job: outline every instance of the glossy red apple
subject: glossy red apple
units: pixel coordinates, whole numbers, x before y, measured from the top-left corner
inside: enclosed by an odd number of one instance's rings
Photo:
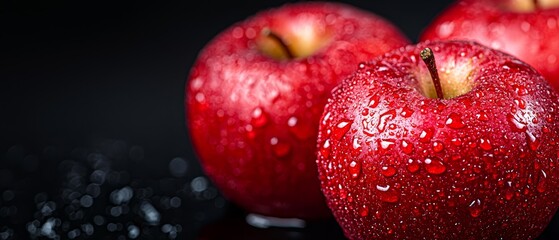
[[[319,119],[331,89],[344,77],[358,68],[358,63],[407,44],[408,40],[394,25],[374,14],[346,4],[314,2],[292,3],[263,11],[241,22],[235,24],[217,36],[203,49],[191,70],[186,89],[186,108],[189,133],[203,169],[227,198],[250,212],[277,217],[294,217],[310,219],[331,216],[320,190],[315,161],[316,139]]]
[[[542,76],[530,66],[514,57],[472,42],[449,41],[425,43],[396,50],[360,66],[359,70],[336,87],[325,108],[319,129],[317,160],[322,189],[328,204],[349,239],[529,239],[537,237],[547,225],[558,207],[559,96]]]
[[[482,44],[511,54],[535,67],[551,84],[555,89],[559,90],[559,0],[460,0],[443,11],[422,33],[421,40],[450,39],[465,39],[474,40]]]

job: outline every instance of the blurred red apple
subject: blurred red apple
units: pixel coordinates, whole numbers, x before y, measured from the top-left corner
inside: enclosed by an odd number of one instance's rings
[[[322,116],[318,139],[318,166],[322,189],[333,213],[349,239],[534,239],[544,230],[558,208],[559,178],[558,160],[559,142],[559,96],[542,76],[530,66],[509,55],[473,42],[449,41],[425,43],[393,51],[364,65],[334,90]]]
[[[331,90],[341,79],[357,69],[359,63],[409,43],[407,39],[394,25],[374,14],[346,4],[317,2],[304,2],[289,4],[260,12],[249,18],[230,27],[216,37],[201,51],[188,77],[185,103],[189,133],[201,164],[206,173],[228,199],[250,212],[277,217],[295,217],[309,219],[331,216],[320,190],[315,161],[316,139],[318,128],[318,121]]]
[[[482,44],[511,54],[533,66],[548,80],[555,89],[559,90],[559,0],[460,0],[443,11],[422,33],[421,40],[448,39],[465,39],[474,40]]]

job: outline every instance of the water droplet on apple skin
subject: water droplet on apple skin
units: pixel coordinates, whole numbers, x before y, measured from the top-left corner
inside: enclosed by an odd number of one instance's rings
[[[351,127],[351,125],[352,121],[346,120],[342,120],[344,121],[340,121],[336,126],[332,128],[331,135],[330,135],[332,139],[338,141],[348,132]]]
[[[513,199],[515,193],[513,189],[510,189],[513,187],[507,187],[507,189],[505,191],[505,198],[506,200],[510,200]]]
[[[350,176],[354,179],[360,178],[359,177],[361,173],[361,163],[360,163],[356,161],[352,161],[349,165],[349,170]]]
[[[482,203],[480,199],[475,199],[477,200],[473,200],[468,206],[468,210],[470,214],[471,217],[476,218],[480,216],[483,210],[483,208]]]
[[[422,130],[419,136],[420,141],[424,143],[426,143],[430,142],[434,134],[434,129],[432,128],[427,128],[423,130]]]
[[[418,162],[413,160],[414,159],[409,159],[406,168],[410,173],[416,173],[420,168],[420,166]]]
[[[481,137],[479,145],[481,149],[486,150],[484,151],[489,151],[493,148],[490,142],[490,140],[482,138]]]
[[[539,193],[543,193],[545,192],[547,187],[546,184],[547,180],[547,176],[546,172],[542,169],[538,175],[537,185],[536,188]]]
[[[394,188],[389,185],[377,185],[376,188],[377,190],[376,194],[379,199],[383,202],[388,203],[395,203],[399,201],[399,194]]]
[[[427,172],[431,174],[438,175],[439,175],[445,172],[446,171],[446,167],[443,163],[442,161],[435,157],[429,157],[431,158],[426,158],[424,161],[424,167]]]
[[[324,158],[327,159],[329,158],[330,154],[330,139],[326,139],[319,150],[320,155]]]
[[[380,101],[380,97],[378,95],[374,95],[370,97],[368,107],[371,108],[376,108],[378,105]]]
[[[382,167],[381,168],[381,174],[386,177],[393,177],[397,172],[396,168],[395,168],[391,166],[384,166]]]
[[[524,132],[527,128],[527,123],[526,123],[521,119],[519,118],[517,114],[514,115],[509,113],[508,115],[507,113],[507,120],[512,130],[516,132]]]
[[[390,151],[395,144],[395,140],[391,139],[379,139],[378,146],[379,144],[379,149],[383,151],[384,152]]]
[[[258,128],[261,127],[262,127],[268,123],[268,117],[267,115],[261,107],[258,107],[254,109],[251,114],[252,119],[251,120],[251,125]]]
[[[386,128],[388,121],[393,120],[396,114],[394,109],[390,110],[389,110],[381,114],[380,114],[378,123],[377,124],[377,130],[380,132],[384,132],[384,131]]]
[[[366,206],[362,206],[359,212],[359,215],[362,217],[367,217],[369,214],[369,208]]]
[[[442,142],[438,141],[434,141],[432,144],[432,148],[435,153],[438,153],[444,150],[444,146]]]
[[[525,132],[528,143],[529,148],[533,151],[537,151],[539,148],[541,143],[539,138],[535,136],[532,132],[528,131]]]
[[[457,113],[451,113],[448,117],[445,123],[448,127],[455,129],[460,129],[464,127],[465,127],[465,125],[462,120],[462,117]]]
[[[400,113],[400,117],[401,116],[405,118],[408,118],[412,116],[414,112],[413,110],[407,107],[403,107]]]
[[[413,152],[414,148],[412,143],[407,141],[407,139],[406,141],[405,139],[401,141],[401,148],[403,152],[407,154],[411,154]]]

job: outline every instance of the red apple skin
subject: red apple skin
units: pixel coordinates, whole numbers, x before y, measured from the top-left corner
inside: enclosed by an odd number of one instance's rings
[[[511,0],[460,0],[447,8],[429,24],[420,36],[420,41],[431,40],[465,39],[473,40],[490,47],[513,55],[533,66],[548,80],[555,89],[559,91],[559,8],[542,9],[529,12],[519,12],[508,9],[505,5]]]
[[[327,104],[319,126],[317,161],[322,188],[328,204],[347,237],[351,239],[533,239],[541,233],[557,210],[559,173],[557,168],[558,160],[559,107],[557,94],[539,73],[528,65],[509,55],[472,42],[450,41],[446,42],[427,42],[393,51],[366,64],[335,88]],[[472,82],[471,91],[450,99],[427,98],[417,88],[418,84],[429,72],[419,56],[420,51],[426,47],[433,49],[440,76],[444,79],[446,70],[451,73],[464,66],[472,66],[471,70],[458,74]]]
[[[343,78],[358,68],[358,63],[409,43],[406,37],[392,24],[376,15],[345,4],[309,2],[289,4],[261,12],[226,29],[204,47],[191,70],[186,88],[185,101],[187,124],[192,141],[204,171],[228,199],[250,212],[277,217],[296,217],[306,219],[317,219],[331,216],[321,192],[316,169],[316,141],[319,119],[331,89]],[[294,28],[303,28],[308,26],[319,27],[319,31],[331,33],[328,44],[318,50],[311,56],[289,60],[277,60],[263,54],[256,47],[256,41],[263,29],[268,28],[279,36],[291,34]]]

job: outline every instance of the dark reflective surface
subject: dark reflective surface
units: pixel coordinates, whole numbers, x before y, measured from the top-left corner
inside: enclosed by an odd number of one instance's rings
[[[283,1],[227,2],[218,4],[210,1],[142,2],[132,1],[104,2],[56,1],[38,2],[8,1],[0,3],[0,117],[0,240],[7,239],[339,239],[344,237],[334,220],[310,223],[306,229],[280,228],[258,229],[246,224],[244,212],[225,200],[202,172],[188,138],[184,123],[183,94],[186,76],[200,49],[216,34],[230,25],[264,8],[282,5]],[[444,8],[451,1],[438,1],[427,4],[421,1],[394,0],[390,1],[346,1],[351,4],[370,10],[394,22],[413,40],[436,13]],[[555,219],[541,239],[557,239],[559,224]]]

